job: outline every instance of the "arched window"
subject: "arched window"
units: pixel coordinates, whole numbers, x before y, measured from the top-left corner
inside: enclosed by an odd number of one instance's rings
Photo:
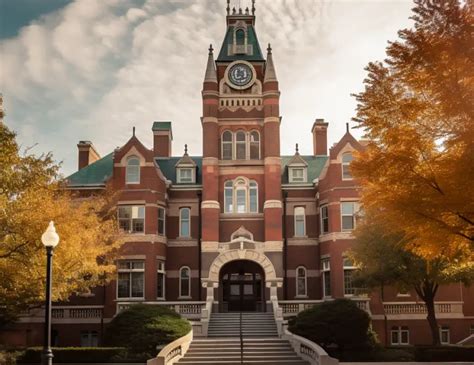
[[[249,184],[249,204],[250,212],[253,213],[257,213],[258,211],[258,186],[256,182],[252,180],[251,180]]]
[[[190,297],[191,295],[191,271],[189,267],[182,267],[181,269],[180,267],[179,284],[179,296],[182,297]]]
[[[294,236],[297,237],[303,237],[306,235],[305,228],[305,208],[303,207],[295,207],[294,212]]]
[[[238,29],[236,32],[235,36],[236,38],[236,44],[239,45],[244,45],[245,43],[245,31],[242,29]]]
[[[230,180],[225,182],[224,187],[224,212],[227,213],[233,212],[233,182]]]
[[[253,130],[250,134],[250,159],[260,159],[260,136],[258,132]]]
[[[348,179],[352,179],[352,175],[350,171],[350,164],[353,159],[353,157],[352,153],[348,152],[350,153],[344,153],[342,156],[342,178],[343,180]]]
[[[191,219],[191,215],[190,208],[181,208],[180,210],[180,214],[179,227],[180,237],[189,237],[191,236],[190,227]]]
[[[140,183],[140,161],[137,156],[132,156],[127,159],[126,174],[126,183],[129,184],[133,184]]]
[[[258,185],[256,181],[252,180],[248,180],[245,178],[237,178],[235,181],[229,180],[224,183],[224,213],[258,213]]]
[[[236,159],[241,160],[247,159],[246,158],[246,136],[245,132],[241,131],[240,131],[236,133]]]
[[[307,296],[307,279],[306,268],[302,266],[301,266],[296,269],[296,296],[303,297]]]
[[[232,159],[233,141],[233,137],[232,132],[228,131],[225,131],[222,135],[222,159],[225,160],[230,160]]]

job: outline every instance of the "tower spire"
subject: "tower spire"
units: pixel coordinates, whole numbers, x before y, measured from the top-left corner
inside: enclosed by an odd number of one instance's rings
[[[210,82],[217,83],[217,76],[215,67],[215,63],[213,55],[213,50],[212,43],[209,48],[208,60],[206,69],[204,82]]]
[[[265,70],[264,83],[267,82],[273,82],[278,81],[277,79],[275,67],[273,63],[272,53],[272,49],[270,44],[268,44],[267,53],[267,58]]]

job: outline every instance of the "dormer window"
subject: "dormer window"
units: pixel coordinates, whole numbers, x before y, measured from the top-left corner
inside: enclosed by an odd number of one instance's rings
[[[127,159],[126,174],[126,184],[139,184],[140,182],[140,161],[137,156],[132,156]]]
[[[292,167],[290,168],[289,169],[289,177],[290,183],[303,183],[307,181],[306,172],[306,168],[304,167]]]
[[[194,168],[179,168],[177,169],[178,175],[178,183],[193,183],[195,182],[194,175]]]
[[[308,165],[304,158],[299,154],[298,144],[296,144],[295,154],[288,163],[288,179],[289,183],[306,183],[308,178],[307,175],[307,167]]]
[[[352,175],[350,171],[350,164],[353,159],[353,157],[352,153],[348,152],[349,153],[344,153],[342,156],[342,179],[344,180],[348,180],[352,179]]]

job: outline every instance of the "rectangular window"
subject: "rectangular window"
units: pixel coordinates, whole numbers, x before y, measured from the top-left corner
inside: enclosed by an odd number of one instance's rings
[[[232,185],[231,183],[229,188],[229,186],[225,186],[224,191],[224,208],[226,213],[234,212],[233,211],[233,203],[232,205],[233,199],[233,190]]]
[[[331,295],[330,271],[330,259],[328,258],[324,258],[326,259],[322,259],[321,264],[322,271],[323,289],[323,297],[330,297]]]
[[[190,214],[191,214],[190,208],[181,208],[180,211],[180,237],[189,237],[191,236],[190,229],[190,222],[191,218]]]
[[[143,260],[123,260],[118,262],[117,298],[144,298],[144,270],[145,268]]]
[[[118,216],[119,226],[124,232],[129,233],[144,233],[145,206],[118,206]]]
[[[194,183],[193,168],[178,168],[178,183]]]
[[[321,214],[321,233],[324,234],[329,233],[329,223],[328,206],[326,205],[322,206],[321,206],[320,210]]]
[[[295,229],[294,236],[297,237],[303,237],[306,235],[305,230],[305,208],[303,207],[296,207],[294,211],[294,223]]]
[[[305,182],[304,169],[305,168],[290,168],[290,182]]]
[[[440,340],[441,344],[450,344],[450,330],[448,326],[441,326],[440,329]]]
[[[157,299],[165,299],[165,278],[166,274],[165,267],[165,262],[161,260],[157,260]]]
[[[249,191],[250,205],[250,212],[253,213],[257,213],[258,211],[258,192],[256,188],[254,188],[250,187]]]
[[[80,339],[81,347],[97,347],[99,344],[99,339],[98,332],[96,331],[81,331],[80,335]]]
[[[159,207],[158,210],[158,234],[161,235],[165,235],[165,208]]]
[[[351,260],[347,258],[343,259],[344,281],[344,295],[349,296],[354,295],[355,293],[355,289],[353,286],[353,274],[356,268],[353,264]]]
[[[238,189],[237,191],[236,189],[236,201],[237,213],[245,213],[247,212],[246,205],[246,190],[242,189]]]
[[[356,215],[358,208],[358,203],[356,202],[341,202],[340,206],[341,206],[341,227],[343,231],[353,230],[355,228],[356,224]]]
[[[391,345],[409,345],[409,331],[408,327],[404,326],[393,326],[390,332]]]
[[[180,269],[180,297],[190,297],[191,293],[190,294],[190,290],[191,280],[190,282],[191,276],[190,278],[191,274],[189,267],[184,267]]]

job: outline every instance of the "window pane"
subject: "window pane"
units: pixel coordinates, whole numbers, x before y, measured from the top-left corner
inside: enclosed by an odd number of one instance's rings
[[[352,285],[352,282],[353,270],[344,270],[344,294],[348,295],[352,295],[355,294],[355,290]]]
[[[118,277],[117,296],[119,298],[128,298],[130,295],[130,284],[129,280],[130,278],[130,274],[128,273],[118,273]]]
[[[119,207],[118,208],[118,217],[121,218],[131,218],[132,207],[130,206],[121,206]]]
[[[130,232],[131,230],[131,221],[128,219],[119,219],[119,228],[124,231],[126,232]]]
[[[246,191],[242,189],[240,189],[236,191],[236,198],[237,212],[240,213],[244,213],[247,211],[246,206]]]
[[[244,45],[245,43],[245,34],[244,30],[240,29],[236,31],[236,44],[239,45]]]
[[[142,272],[133,272],[131,273],[132,281],[132,297],[143,297],[144,295],[144,273]]]
[[[401,339],[400,343],[403,344],[408,344],[409,342],[409,332],[406,330],[402,330],[401,333]]]
[[[164,298],[164,293],[165,277],[164,273],[158,272],[157,275],[157,298]]]
[[[185,237],[189,237],[190,235],[189,225],[189,221],[185,220],[182,220],[181,225],[181,229],[180,236]]]
[[[181,218],[181,219],[185,220],[189,219],[189,214],[190,212],[189,208],[183,208],[180,210]]]
[[[259,153],[260,144],[259,140],[259,136],[258,132],[252,132],[250,135],[250,159],[258,159],[260,158]]]
[[[245,159],[246,157],[246,149],[245,142],[237,142],[236,147],[236,159]]]
[[[232,198],[233,192],[232,185],[230,188],[228,187],[225,188],[224,193],[224,206],[225,212],[232,212],[233,210]]]
[[[329,271],[325,271],[323,274],[324,286],[324,295],[326,296],[330,296],[331,294],[330,276],[330,272]]]
[[[97,347],[99,343],[99,339],[98,334],[96,331],[92,331],[90,334],[90,346],[93,347]]]
[[[398,331],[393,331],[392,329],[391,334],[391,344],[394,345],[399,343],[398,340]]]
[[[163,235],[165,234],[165,209],[161,208],[159,208],[158,211],[158,234]]]
[[[343,154],[342,158],[342,162],[345,163],[350,163],[353,159],[353,157],[351,153],[346,153],[344,154]]]
[[[354,213],[354,203],[352,202],[345,202],[341,203],[341,211],[343,215],[353,215]]]
[[[231,160],[232,158],[232,142],[224,142],[222,146],[223,150],[222,155],[223,153],[223,159],[226,160]]]
[[[298,282],[297,295],[306,295],[305,280],[305,278],[298,278]]]
[[[144,261],[132,261],[131,264],[131,268],[135,270],[144,270]]]
[[[354,229],[354,227],[353,216],[343,216],[342,219],[342,229],[345,230],[350,230]]]
[[[252,183],[251,185],[250,192],[250,212],[255,213],[258,211],[258,202],[257,189],[256,187],[252,187]]]

